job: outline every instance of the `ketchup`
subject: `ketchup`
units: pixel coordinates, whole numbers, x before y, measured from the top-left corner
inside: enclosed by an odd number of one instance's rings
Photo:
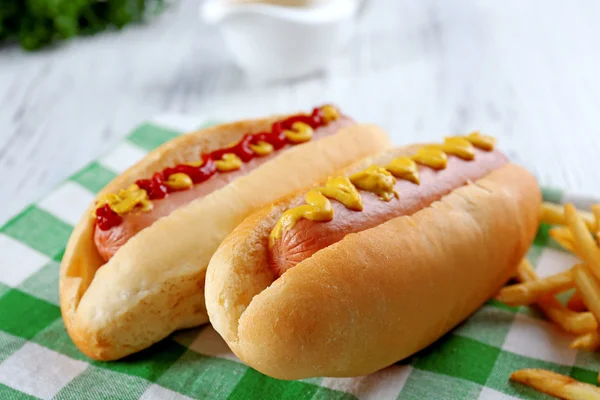
[[[142,189],[146,190],[149,199],[162,199],[166,196],[168,192],[168,188],[163,182],[163,175],[157,172],[153,175],[152,179],[143,179],[136,181],[136,184]]]
[[[176,191],[164,183],[172,174],[181,173],[188,175],[194,184],[199,184],[209,179],[217,172],[216,161],[222,159],[224,155],[230,153],[234,154],[244,162],[248,162],[258,156],[249,145],[256,145],[260,142],[265,142],[271,144],[274,150],[278,150],[289,144],[293,144],[286,139],[285,130],[293,130],[293,125],[298,122],[306,124],[315,129],[326,124],[321,107],[317,107],[312,110],[311,115],[303,114],[294,115],[282,120],[274,122],[270,131],[253,134],[245,134],[238,143],[230,147],[216,150],[208,154],[202,154],[202,164],[198,166],[183,163],[154,174],[151,179],[142,179],[135,181],[139,188],[145,190],[150,200],[164,199],[170,193]],[[122,223],[123,218],[106,204],[96,210],[96,222],[101,230],[107,230]]]
[[[223,149],[213,151],[210,155],[213,160],[220,160],[224,154],[231,153],[236,155],[244,162],[248,162],[254,157],[254,153],[250,147],[251,142],[253,145],[254,135],[246,134],[235,146]]]
[[[200,183],[206,181],[216,173],[216,165],[211,155],[206,154],[202,156],[203,163],[199,166],[195,166],[187,164],[180,164],[171,168],[167,168],[162,172],[164,179],[168,179],[172,174],[179,173],[186,173],[191,179],[194,184]]]
[[[110,208],[109,204],[105,204],[96,210],[96,222],[99,228],[104,231],[108,230],[114,226],[117,226],[121,224],[123,220],[123,218]]]

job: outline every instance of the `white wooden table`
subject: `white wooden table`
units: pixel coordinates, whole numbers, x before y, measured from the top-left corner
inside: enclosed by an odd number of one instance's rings
[[[443,135],[479,128],[498,137],[502,148],[515,160],[531,168],[543,183],[579,192],[600,194],[600,169],[597,163],[600,153],[600,2],[595,0],[571,2],[560,0],[452,0],[374,0],[361,21],[352,46],[339,55],[326,73],[293,83],[258,86],[247,80],[232,63],[216,31],[198,22],[198,1],[182,0],[153,24],[79,40],[35,54],[22,53],[18,48],[0,48],[0,221],[48,191],[66,177],[114,145],[136,124],[161,112],[177,112],[228,119],[301,109],[326,101],[333,101],[359,120],[378,123],[390,132],[397,144],[426,139],[438,139]]]

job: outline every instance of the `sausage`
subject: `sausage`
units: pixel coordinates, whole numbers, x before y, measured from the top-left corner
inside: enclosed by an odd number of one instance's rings
[[[334,212],[333,220],[326,222],[320,222],[303,219],[297,222],[293,228],[283,232],[280,238],[275,241],[269,255],[270,266],[278,276],[315,253],[341,240],[348,234],[362,231],[379,225],[393,218],[412,214],[428,206],[467,182],[476,180],[508,163],[506,156],[497,150],[489,152],[476,149],[475,161],[467,161],[455,156],[448,156],[448,163],[446,169],[436,170],[419,164],[420,185],[398,178],[394,187],[400,198],[393,198],[388,202],[379,199],[375,193],[359,190],[363,203],[363,211],[354,211],[347,208],[342,204],[334,200],[331,201]]]
[[[247,174],[272,158],[277,156],[283,150],[291,146],[287,144],[285,147],[268,155],[254,158],[247,163],[243,163],[240,169],[231,172],[217,173],[206,181],[195,185],[191,189],[170,193],[166,198],[153,200],[153,208],[149,211],[141,211],[135,210],[122,216],[122,223],[107,230],[102,230],[96,225],[94,232],[94,240],[97,251],[106,262],[132,237],[145,228],[150,226],[159,219],[168,215],[175,210],[195,200],[203,197],[223,187],[238,178]],[[314,129],[315,140],[334,134],[340,129],[354,123],[351,119],[343,117],[325,126]]]

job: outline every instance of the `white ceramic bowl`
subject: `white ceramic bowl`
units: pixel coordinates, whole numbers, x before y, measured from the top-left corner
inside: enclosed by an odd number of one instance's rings
[[[205,22],[218,25],[237,64],[251,76],[264,80],[278,80],[303,76],[317,71],[326,66],[336,53],[349,39],[353,30],[355,16],[359,8],[360,0],[330,0],[310,7],[290,7],[261,3],[248,3],[244,4],[220,0],[207,0],[203,5],[201,12]]]

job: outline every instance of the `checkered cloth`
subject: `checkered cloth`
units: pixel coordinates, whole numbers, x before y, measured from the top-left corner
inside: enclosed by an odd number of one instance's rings
[[[166,116],[140,126],[110,153],[82,169],[42,200],[26,208],[0,229],[0,399],[50,398],[65,399],[294,399],[511,399],[516,398],[539,399],[548,397],[508,380],[510,372],[522,368],[547,368],[595,384],[600,360],[598,355],[569,349],[570,335],[561,332],[530,308],[511,308],[492,300],[462,324],[430,347],[409,359],[368,376],[350,379],[316,378],[290,382],[276,380],[263,375],[244,365],[232,354],[217,333],[209,326],[178,332],[149,349],[117,362],[100,362],[89,359],[77,350],[67,334],[60,315],[57,289],[60,262],[69,234],[96,193],[114,177],[155,147],[183,132],[206,125],[195,119]],[[575,259],[549,240],[548,226],[542,226],[528,256],[542,277],[574,265]],[[556,190],[545,190],[545,199],[556,202],[574,202],[583,208],[589,206],[585,202]]]

